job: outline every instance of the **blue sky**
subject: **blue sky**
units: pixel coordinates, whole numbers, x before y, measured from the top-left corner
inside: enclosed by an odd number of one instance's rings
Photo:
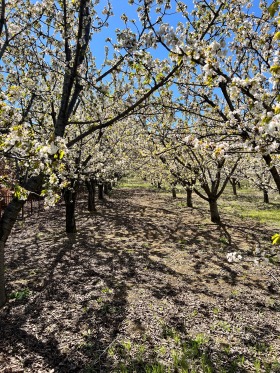
[[[112,5],[114,15],[110,17],[109,22],[109,28],[103,28],[102,31],[94,35],[91,44],[92,53],[96,58],[98,68],[102,63],[104,59],[104,48],[106,44],[109,46],[110,44],[105,43],[105,39],[109,37],[114,41],[115,37],[115,29],[118,28],[122,29],[125,27],[125,23],[121,19],[121,14],[126,14],[129,19],[135,19],[138,24],[137,4],[131,5],[128,4],[128,0],[110,0]],[[175,0],[171,0],[171,6],[173,7],[170,11],[171,15],[164,18],[164,22],[169,23],[175,27],[178,21],[184,21],[179,15],[175,13],[176,4]],[[152,52],[155,57],[162,58],[167,57],[167,53],[160,48]],[[251,10],[253,13],[260,15],[261,13],[259,6],[259,0],[253,0],[254,5]],[[98,14],[101,14],[102,10],[107,4],[107,0],[100,0],[100,3],[97,7]],[[185,2],[188,6],[188,10],[192,10],[193,4],[191,0],[185,0]],[[39,0],[30,0],[34,3]],[[228,0],[231,1],[239,1],[237,0]]]
[[[129,19],[134,19],[138,22],[137,8],[137,4],[131,5],[128,4],[128,0],[111,0],[114,15],[109,19],[109,27],[104,29],[98,34],[94,35],[92,43],[93,52],[96,57],[97,64],[102,63],[104,54],[104,47],[105,45],[104,40],[108,37],[114,39],[115,33],[115,29],[118,28],[122,29],[126,26],[120,18],[123,13],[126,14]],[[171,6],[173,7],[170,11],[171,15],[165,18],[164,21],[176,27],[177,22],[183,20],[179,15],[174,14],[176,6],[175,0],[171,0]],[[261,15],[261,11],[259,7],[259,0],[253,0],[253,6],[250,11],[253,12],[257,15]],[[166,52],[163,53],[160,49],[152,53],[160,58],[166,57]],[[188,6],[188,10],[191,10],[193,7],[193,2],[190,0],[185,0],[185,2]],[[107,3],[106,0],[101,0],[98,8],[102,10]]]
[[[101,45],[103,49],[105,47],[104,41],[108,36],[114,40],[115,34],[115,29],[118,28],[122,29],[125,28],[125,23],[121,19],[121,15],[124,14],[129,18],[127,19],[134,19],[138,24],[137,4],[131,5],[128,4],[128,0],[111,0],[114,15],[110,17],[109,22],[109,27],[104,29],[98,34],[94,36],[93,41],[93,49],[95,44]],[[175,11],[175,1],[172,1],[174,9],[171,9],[172,15],[168,17],[164,18],[164,22],[169,22],[176,26],[177,22],[182,19],[178,15],[174,14]],[[100,53],[95,54],[97,59],[97,63],[102,63],[103,54],[100,50]],[[107,4],[106,0],[101,0],[99,7],[101,9]],[[135,26],[128,23],[129,26],[131,26],[133,31],[136,31]],[[163,57],[161,52],[157,51],[156,53],[159,57]],[[166,51],[165,56],[166,58]]]

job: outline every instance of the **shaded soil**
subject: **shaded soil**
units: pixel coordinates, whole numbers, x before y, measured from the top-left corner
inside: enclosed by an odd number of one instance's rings
[[[245,221],[233,216],[223,216],[224,226],[211,225],[206,207],[194,209],[184,207],[181,198],[174,200],[165,194],[143,189],[120,189],[104,202],[99,203],[97,214],[87,213],[85,197],[79,199],[77,220],[79,233],[67,236],[64,232],[63,206],[33,215],[18,223],[7,245],[6,254],[7,289],[11,299],[0,312],[0,372],[192,372],[280,372],[280,328],[279,265],[261,260],[259,265],[254,264],[256,249],[266,252],[270,247],[270,238],[276,229],[251,221]],[[227,263],[226,254],[234,251],[242,253],[244,260],[238,263]],[[188,363],[192,370],[182,370]],[[163,370],[154,370],[156,366],[161,366]]]

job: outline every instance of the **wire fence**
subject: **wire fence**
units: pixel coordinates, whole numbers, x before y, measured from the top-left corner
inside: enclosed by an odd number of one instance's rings
[[[35,213],[40,213],[43,209],[43,199],[44,198],[31,195],[29,195],[27,200],[23,206],[20,213],[18,217],[18,219],[24,219],[28,216],[30,216],[34,214]],[[1,196],[0,203],[0,218],[1,218],[6,208],[13,198],[14,197],[10,194],[5,194]]]

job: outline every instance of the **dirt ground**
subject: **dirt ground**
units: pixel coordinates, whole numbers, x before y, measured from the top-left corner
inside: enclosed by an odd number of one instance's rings
[[[151,190],[125,188],[114,191],[111,197],[98,204],[98,211],[94,214],[87,213],[85,196],[78,201],[77,227],[79,231],[75,236],[64,233],[63,205],[18,221],[6,249],[6,264],[7,290],[10,295],[9,303],[0,312],[0,372],[103,372],[280,372],[280,329],[279,264],[260,260],[258,265],[254,263],[259,250],[266,253],[270,250],[270,238],[276,229],[251,221],[246,221],[232,215],[223,216],[224,225],[218,226],[210,223],[206,208],[185,208],[182,198],[173,199],[168,195]],[[228,263],[226,254],[234,251],[241,253],[244,259],[237,263]]]

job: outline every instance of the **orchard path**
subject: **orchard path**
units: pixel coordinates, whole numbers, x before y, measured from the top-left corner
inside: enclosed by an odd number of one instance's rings
[[[219,372],[255,372],[260,365],[260,372],[280,372],[280,330],[279,265],[261,262],[258,266],[253,264],[255,247],[270,248],[269,240],[274,230],[252,221],[245,221],[233,216],[223,216],[224,226],[216,226],[210,222],[206,208],[189,209],[183,206],[183,198],[175,199],[153,190],[123,188],[113,192],[111,197],[98,204],[98,212],[94,214],[87,213],[85,197],[79,200],[77,222],[79,232],[75,235],[64,234],[64,221],[62,205],[19,222],[7,244],[6,256],[7,288],[13,298],[5,308],[0,311],[0,372],[103,372],[148,372],[152,364],[169,367],[171,372],[181,372],[175,366],[174,355],[185,356],[187,362],[198,372],[208,371]],[[245,260],[239,263],[227,263],[226,254],[233,251],[241,252]]]

